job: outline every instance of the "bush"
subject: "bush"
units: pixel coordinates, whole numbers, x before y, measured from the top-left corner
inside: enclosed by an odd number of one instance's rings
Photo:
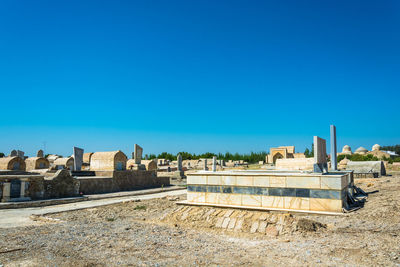
[[[145,210],[148,208],[146,206],[142,205],[138,205],[133,209],[136,210]]]

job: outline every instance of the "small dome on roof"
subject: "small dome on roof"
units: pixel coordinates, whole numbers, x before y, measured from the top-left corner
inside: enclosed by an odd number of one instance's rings
[[[345,152],[351,152],[351,147],[347,145],[345,145],[342,150],[343,154]]]
[[[381,148],[382,147],[378,144],[376,144],[372,146],[372,151],[379,151]]]
[[[359,147],[355,152],[356,153],[366,153],[369,151],[363,147]]]

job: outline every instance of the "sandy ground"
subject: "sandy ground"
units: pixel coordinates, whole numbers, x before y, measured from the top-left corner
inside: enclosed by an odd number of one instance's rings
[[[33,218],[39,225],[1,229],[0,238],[0,265],[9,266],[143,266],[152,266],[243,265],[259,266],[272,265],[302,265],[395,266],[400,266],[400,174],[376,179],[356,179],[356,184],[369,194],[368,200],[360,210],[340,216],[304,215],[298,214],[291,215],[292,220],[308,219],[326,226],[314,229],[283,232],[277,236],[258,233],[249,233],[224,230],[194,222],[190,223],[190,217],[183,221],[168,220],[177,212],[176,201],[183,200],[185,196],[138,201],[134,201],[80,210],[57,213]],[[249,219],[253,215],[249,212]]]

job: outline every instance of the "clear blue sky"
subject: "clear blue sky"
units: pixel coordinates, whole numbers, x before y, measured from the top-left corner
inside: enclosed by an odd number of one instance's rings
[[[272,147],[282,145],[295,145],[300,152],[311,145],[313,134],[329,139],[329,125],[333,123],[337,126],[339,151],[345,143],[355,149],[361,145],[369,149],[376,143],[386,145],[400,143],[400,113],[398,109],[400,93],[400,1],[216,1],[132,1],[61,1],[35,1],[1,0],[0,5],[0,87],[1,91],[0,152],[9,153],[12,148],[21,149],[31,156],[46,143],[47,153],[71,154],[73,144],[90,151],[123,150],[127,155],[132,152],[134,143],[142,144],[145,153],[176,152],[184,150],[192,153],[265,151]]]

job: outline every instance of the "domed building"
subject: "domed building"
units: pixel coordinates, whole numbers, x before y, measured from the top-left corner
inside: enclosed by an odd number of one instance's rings
[[[350,146],[346,145],[345,145],[342,150],[342,153],[340,154],[348,155],[352,155],[352,151]]]
[[[365,155],[365,154],[369,151],[363,147],[359,147],[355,152],[357,154]]]
[[[366,154],[371,154],[375,157],[376,157],[381,160],[386,160],[393,156],[394,158],[395,154],[390,154],[390,152],[389,151],[385,151],[381,150],[381,146],[379,144],[375,144],[372,148],[372,151],[371,151]]]
[[[380,151],[381,150],[381,146],[378,144],[376,144],[372,146],[372,151]]]

